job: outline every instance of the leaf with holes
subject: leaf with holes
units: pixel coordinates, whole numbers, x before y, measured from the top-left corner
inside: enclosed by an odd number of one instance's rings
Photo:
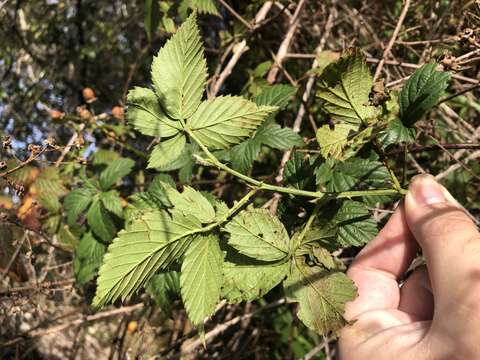
[[[289,245],[289,237],[282,223],[266,209],[261,209],[249,208],[236,215],[224,228],[230,235],[228,243],[242,254],[259,260],[268,261],[276,261],[285,258],[289,252],[288,243]]]
[[[281,282],[286,277],[289,267],[289,263],[285,261],[281,262],[264,262],[244,257],[236,256],[235,262],[225,261],[223,265],[223,271],[224,277],[222,291],[223,296],[231,303],[237,303],[243,301],[252,301],[262,297]]]
[[[356,51],[343,57],[338,61],[328,66],[323,72],[318,82],[317,96],[324,101],[323,107],[336,123],[347,123],[357,125],[367,123],[376,116],[376,111],[375,107],[370,105],[369,97],[373,83],[371,75],[367,65],[359,51]]]
[[[284,287],[287,297],[291,300],[299,303],[297,315],[302,322],[309,328],[324,336],[330,333],[338,334],[342,327],[347,324],[343,316],[346,302],[353,300],[356,296],[356,288],[353,282],[344,273],[333,271],[328,271],[320,266],[310,266],[306,264],[304,257],[296,257],[292,264],[289,276],[284,282]]]

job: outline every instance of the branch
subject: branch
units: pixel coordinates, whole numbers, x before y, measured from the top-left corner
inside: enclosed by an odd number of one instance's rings
[[[191,130],[186,130],[192,140],[193,140],[197,143],[207,156],[208,159],[204,159],[198,156],[197,157],[200,162],[204,164],[210,164],[218,168],[227,172],[245,182],[254,186],[257,191],[262,190],[272,191],[281,193],[313,198],[318,200],[326,196],[334,198],[347,198],[377,195],[383,195],[406,194],[406,190],[401,188],[391,189],[380,189],[359,191],[333,192],[309,191],[289,187],[285,187],[268,184],[250,177],[232,169],[218,160],[198,138]],[[216,225],[217,224],[213,224],[209,226]]]
[[[233,54],[223,71],[219,74],[218,80],[212,82],[211,89],[209,96],[214,98],[220,90],[225,80],[229,77],[242,55],[249,49],[245,38],[241,42],[236,45],[233,51]],[[271,8],[273,3],[267,0],[257,13],[255,17],[254,23],[252,29],[256,29],[258,26],[265,18]]]
[[[73,327],[80,326],[88,322],[99,320],[119,315],[130,313],[136,310],[143,308],[145,304],[141,303],[135,305],[123,307],[121,308],[110,310],[87,316],[83,316],[74,320],[70,322],[54,326],[49,328],[43,329],[36,329],[34,330],[0,344],[0,348],[2,348],[14,345],[25,340],[40,337],[58,332],[63,331],[68,328]]]
[[[378,64],[373,78],[374,83],[376,79],[377,79],[381,72],[386,59],[388,56],[394,44],[400,30],[409,8],[410,4],[410,0],[405,0],[404,6],[400,15],[393,33],[388,44],[383,53],[382,58]]]
[[[284,39],[281,44],[279,48],[275,57],[275,63],[270,70],[267,76],[267,82],[271,84],[275,82],[276,78],[284,60],[285,60],[299,22],[300,13],[304,7],[306,0],[300,0],[296,8],[295,12],[290,20],[289,27]]]
[[[54,165],[54,166],[58,168],[63,161],[65,157],[73,146],[75,142],[78,138],[79,137],[79,133],[84,129],[85,125],[85,123],[81,123],[77,131],[72,135],[64,149],[59,157],[56,161]]]

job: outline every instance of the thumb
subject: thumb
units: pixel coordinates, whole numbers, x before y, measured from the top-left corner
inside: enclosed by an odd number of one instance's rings
[[[452,296],[458,296],[461,303],[466,291],[471,291],[478,286],[480,275],[480,235],[475,225],[462,208],[445,188],[435,181],[433,177],[428,175],[423,175],[414,178],[405,199],[405,211],[407,224],[423,251],[425,257],[435,299],[436,309],[444,303],[448,306],[453,301]]]

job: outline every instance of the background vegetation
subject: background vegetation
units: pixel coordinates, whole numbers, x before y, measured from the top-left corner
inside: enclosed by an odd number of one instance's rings
[[[280,126],[300,134],[306,145],[292,152],[285,149],[298,145],[290,136],[288,146],[259,145],[253,168],[240,162],[234,166],[267,183],[310,189],[318,169],[308,166],[320,150],[315,135],[323,125],[335,126],[317,94],[319,77],[326,65],[354,46],[362,52],[376,78],[385,80],[375,88],[379,98],[401,88],[414,70],[431,61],[437,61],[440,71],[451,71],[452,80],[440,103],[417,123],[414,144],[395,144],[387,149],[386,163],[405,188],[414,174],[429,172],[446,185],[475,219],[480,214],[479,182],[480,132],[478,88],[480,49],[479,27],[480,5],[475,1],[314,1],[268,1],[188,0],[178,1],[0,0],[0,114],[3,145],[0,162],[0,318],[0,357],[5,358],[52,358],[109,359],[124,358],[329,359],[335,356],[335,339],[312,332],[295,317],[296,303],[287,303],[278,287],[259,301],[232,305],[221,302],[214,317],[206,323],[206,349],[202,345],[175,292],[154,287],[124,303],[95,312],[89,307],[95,292],[95,276],[108,244],[138,206],[138,194],[147,191],[159,174],[170,173],[179,188],[186,183],[231,205],[245,194],[245,185],[227,173],[188,158],[166,170],[146,169],[150,151],[157,142],[133,130],[125,121],[126,95],[130,88],[150,85],[150,67],[153,57],[193,9],[197,9],[208,68],[207,97],[229,93],[253,99],[274,83],[293,86],[296,90],[275,119]],[[306,200],[262,191],[255,195],[254,204],[278,215],[290,231],[305,222],[312,209]],[[70,210],[83,199],[70,196],[75,189],[87,189],[85,182],[98,180],[107,195],[92,217]],[[380,228],[399,198],[369,200],[367,204],[371,217]],[[347,266],[360,247],[336,250],[335,255]],[[123,161],[120,172],[104,174],[113,161]],[[171,280],[168,290],[176,289],[176,280]],[[107,216],[100,206],[109,207]]]

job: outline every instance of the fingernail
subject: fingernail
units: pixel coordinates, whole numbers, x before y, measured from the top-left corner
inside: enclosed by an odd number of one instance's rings
[[[432,175],[420,175],[413,178],[410,188],[410,190],[418,206],[427,205],[446,202],[445,191],[442,185],[435,181]]]

